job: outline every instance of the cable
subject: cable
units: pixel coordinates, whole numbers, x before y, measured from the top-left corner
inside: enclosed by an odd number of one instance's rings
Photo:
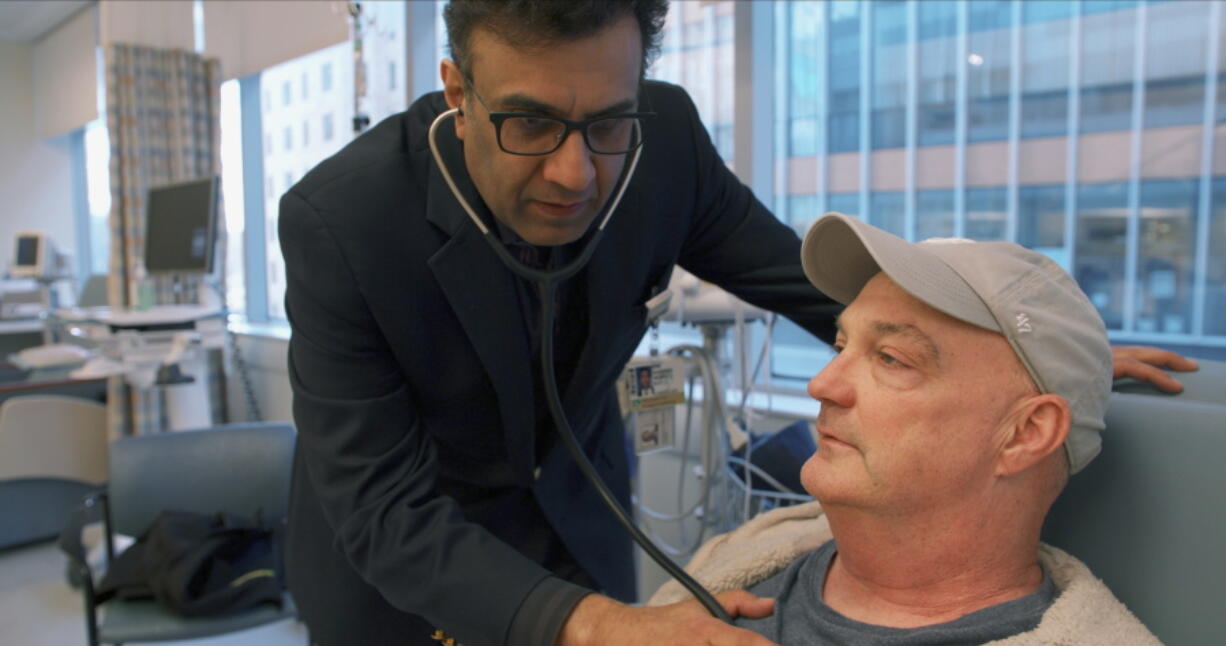
[[[537,283],[541,304],[541,359],[548,404],[560,437],[585,476],[594,487],[605,504],[614,514],[634,539],[652,558],[684,587],[714,616],[727,623],[732,623],[732,618],[711,594],[651,542],[632,520],[599,476],[579,445],[569,424],[560,400],[553,361],[554,297],[557,284],[552,280],[543,280]]]
[[[227,282],[229,231],[225,229],[223,220],[221,241],[219,277],[218,281],[208,281],[218,293],[224,318],[223,324],[225,341],[238,375],[247,408],[249,421],[257,422],[262,420],[262,416],[252,383],[248,366],[237,340],[237,336],[230,328],[228,321],[228,295]]]

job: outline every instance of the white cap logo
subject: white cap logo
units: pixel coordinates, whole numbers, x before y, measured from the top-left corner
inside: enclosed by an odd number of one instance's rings
[[[1032,332],[1032,327],[1028,315],[1024,313],[1018,313],[1015,318],[1017,332],[1020,334]]]

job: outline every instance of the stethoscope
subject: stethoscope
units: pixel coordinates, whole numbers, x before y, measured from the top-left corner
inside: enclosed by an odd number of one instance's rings
[[[502,263],[515,274],[534,283],[538,291],[541,310],[541,362],[548,406],[559,436],[587,479],[596,489],[603,502],[645,552],[701,602],[712,615],[730,624],[732,619],[709,592],[657,548],[635,524],[610,491],[579,446],[562,406],[555,373],[553,355],[554,296],[559,284],[581,270],[591,258],[608,222],[619,204],[636,169],[643,149],[641,144],[633,151],[631,159],[620,175],[617,186],[602,215],[596,221],[596,228],[576,258],[561,268],[549,270],[532,268],[517,260],[497,238],[492,229],[485,224],[458,188],[439,151],[436,139],[437,129],[443,121],[460,113],[457,107],[438,114],[428,130],[428,141],[430,150],[444,180],[459,203]]]

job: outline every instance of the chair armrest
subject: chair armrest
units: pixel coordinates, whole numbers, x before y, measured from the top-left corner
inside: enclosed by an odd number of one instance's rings
[[[88,580],[91,575],[86,552],[82,539],[83,528],[88,524],[101,520],[104,516],[104,507],[106,500],[106,494],[104,490],[97,490],[85,496],[83,503],[71,511],[65,524],[60,534],[58,544],[60,548],[68,557],[74,569],[81,570]]]

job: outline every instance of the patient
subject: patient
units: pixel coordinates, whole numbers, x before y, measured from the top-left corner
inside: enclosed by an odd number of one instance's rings
[[[806,274],[819,289],[848,306],[840,318],[836,358],[809,383],[809,393],[820,402],[818,449],[801,470],[804,486],[819,502],[770,512],[704,546],[689,566],[703,583],[717,590],[742,588],[777,601],[770,617],[737,622],[782,644],[1136,644],[1159,643],[1080,561],[1038,540],[1045,515],[1069,477],[1098,455],[1112,375],[1112,355],[1100,316],[1072,279],[1049,258],[1010,243],[945,240],[911,243],[846,216],[830,213],[810,228],[802,252]],[[681,599],[680,587],[670,582],[656,595],[653,604]]]

